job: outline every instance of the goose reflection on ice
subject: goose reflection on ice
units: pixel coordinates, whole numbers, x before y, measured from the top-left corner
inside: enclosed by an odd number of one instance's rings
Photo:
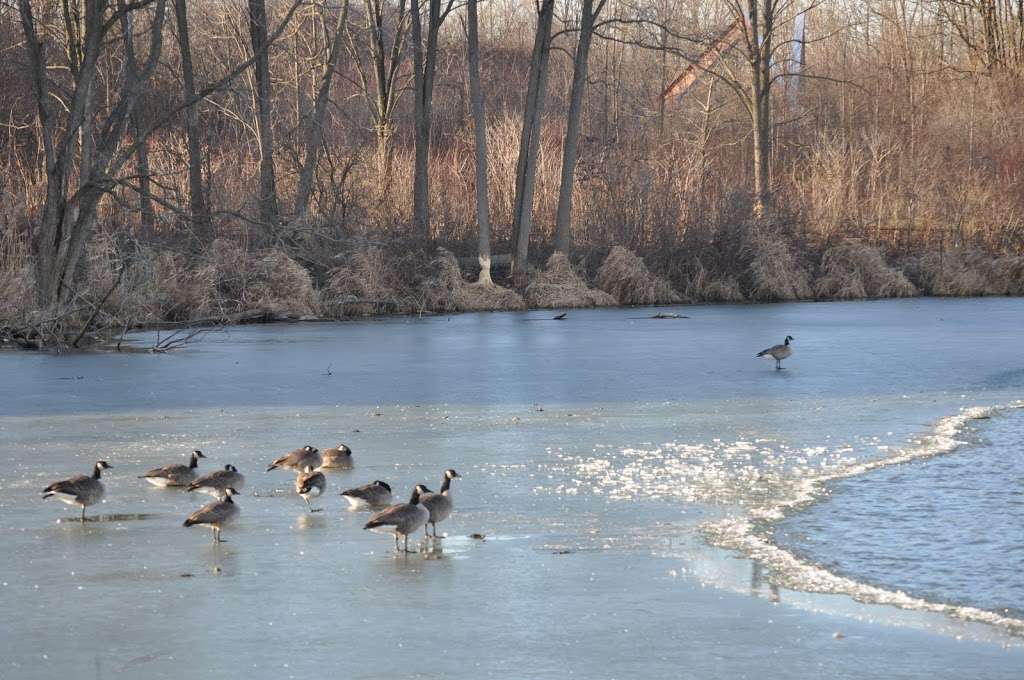
[[[778,586],[766,577],[765,570],[762,562],[755,559],[752,563],[750,592],[753,597],[762,597],[773,603],[780,603],[780,594]],[[763,592],[767,585],[767,593]]]

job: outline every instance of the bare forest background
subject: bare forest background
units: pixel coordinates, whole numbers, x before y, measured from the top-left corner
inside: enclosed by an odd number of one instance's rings
[[[1024,293],[1024,0],[187,0],[0,0],[0,337],[27,347],[67,347],[145,326],[374,314],[684,302],[862,298],[919,295],[1019,295]]]

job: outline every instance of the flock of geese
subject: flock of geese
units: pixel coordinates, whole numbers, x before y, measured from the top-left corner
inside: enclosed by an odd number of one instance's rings
[[[395,549],[399,551],[399,538],[404,538],[404,551],[408,553],[408,537],[422,527],[425,535],[429,535],[428,523],[437,537],[436,523],[446,520],[452,511],[451,481],[460,476],[453,468],[444,472],[441,490],[437,494],[421,484],[416,485],[407,503],[392,504],[392,489],[386,482],[379,480],[341,492],[353,510],[376,510],[363,529],[394,533]],[[151,470],[140,478],[158,487],[187,487],[188,491],[199,491],[217,498],[193,513],[184,521],[184,527],[202,525],[213,529],[213,542],[219,543],[222,527],[239,517],[239,508],[232,498],[245,485],[245,477],[232,465],[198,477],[198,460],[206,456],[196,449],[191,455],[189,465],[173,464]],[[327,479],[322,470],[329,468],[349,469],[353,467],[352,452],[345,444],[322,451],[308,445],[280,457],[268,466],[267,472],[279,469],[296,471],[295,491],[304,501],[309,512],[319,512],[309,502],[326,492]],[[81,506],[81,520],[85,522],[85,509],[101,501],[106,494],[101,478],[103,470],[110,469],[110,464],[103,460],[96,462],[91,476],[81,475],[49,485],[43,492],[43,498],[55,497],[68,504]],[[762,350],[755,356],[775,359],[777,370],[782,370],[782,361],[792,355],[792,336],[787,335],[782,343]]]
[[[385,481],[377,480],[365,485],[343,491],[340,495],[347,500],[351,509],[376,511],[365,525],[365,529],[394,534],[396,552],[400,538],[404,538],[403,552],[409,553],[408,538],[420,528],[429,536],[428,524],[437,538],[437,524],[450,516],[454,506],[451,491],[452,480],[461,476],[453,469],[444,470],[441,490],[435,493],[422,484],[415,485],[408,503],[392,504],[392,489]],[[233,499],[245,485],[245,477],[231,464],[204,475],[198,473],[199,459],[207,457],[200,451],[194,450],[188,464],[171,464],[151,470],[139,477],[159,488],[178,487],[214,496],[215,500],[203,506],[188,516],[184,523],[185,527],[200,525],[212,528],[214,544],[222,541],[220,534],[223,527],[236,519],[241,511]],[[322,508],[314,509],[310,501],[326,492],[327,480],[322,469],[351,469],[353,465],[352,451],[342,444],[322,451],[308,445],[277,458],[267,468],[267,472],[280,469],[296,471],[295,491],[304,501],[309,512],[319,512]],[[44,489],[43,498],[55,497],[67,504],[82,507],[81,521],[86,522],[85,509],[103,500],[106,495],[101,473],[113,466],[101,459],[95,463],[91,476],[81,475],[53,483]]]

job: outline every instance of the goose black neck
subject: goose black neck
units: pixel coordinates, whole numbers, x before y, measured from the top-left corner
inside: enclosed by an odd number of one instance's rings
[[[94,467],[92,478],[98,480],[101,478],[101,474],[102,470],[101,466],[97,463]]]
[[[440,491],[441,494],[448,492],[451,484],[451,478],[445,475]]]
[[[787,347],[790,343],[790,341],[788,337],[787,337],[784,342],[784,343]]]
[[[418,489],[414,489],[410,498],[409,505],[418,505],[420,498],[420,494]]]
[[[198,464],[198,457],[195,453],[191,454],[191,455],[189,467],[192,469],[196,469]]]
[[[225,494],[224,502],[228,503],[233,504],[232,494]]]

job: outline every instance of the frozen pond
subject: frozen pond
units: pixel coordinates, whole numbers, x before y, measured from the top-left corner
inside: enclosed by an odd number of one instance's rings
[[[1020,401],[1024,396],[1024,299],[922,300],[677,308],[687,319],[651,320],[648,309],[574,311],[561,323],[540,312],[234,328],[170,354],[97,354],[56,357],[0,352],[0,372],[8,388],[0,397],[0,606],[0,677],[457,678],[1020,677],[1024,662],[1020,561],[1024,538]],[[368,514],[345,510],[338,492],[379,478],[388,481],[403,501],[417,482],[437,488],[444,468],[456,468],[454,515],[438,527],[446,536],[423,554],[395,556],[391,538],[361,530]],[[201,471],[234,463],[247,477],[239,520],[214,547],[207,530],[180,523],[208,498],[147,485],[137,477],[154,466],[185,461],[194,447],[206,453]],[[355,469],[328,473],[329,489],[311,516],[292,488],[292,472],[263,472],[272,458],[306,443],[325,448],[341,442],[353,447]],[[39,496],[49,482],[89,471],[97,459],[109,460],[106,502],[87,511],[101,522],[73,523],[77,510]],[[789,334],[797,339],[783,372],[753,354]],[[963,567],[1004,558],[997,569]]]

